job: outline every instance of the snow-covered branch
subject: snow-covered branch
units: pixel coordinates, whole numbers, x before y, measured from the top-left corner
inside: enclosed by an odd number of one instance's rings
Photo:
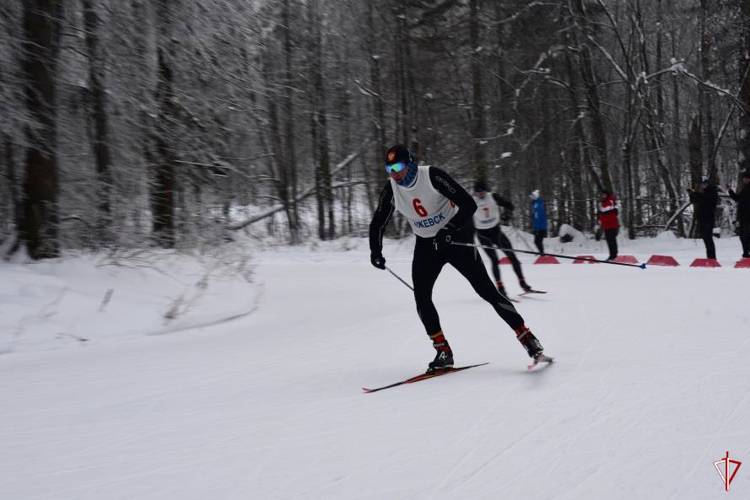
[[[514,21],[527,12],[533,8],[540,7],[558,7],[561,5],[557,3],[546,2],[540,1],[532,1],[514,14],[506,18],[495,21],[487,24],[490,26],[495,26],[510,23]]]

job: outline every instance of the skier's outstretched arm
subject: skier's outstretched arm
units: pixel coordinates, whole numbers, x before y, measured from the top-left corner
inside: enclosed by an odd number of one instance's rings
[[[374,213],[369,230],[369,242],[371,254],[371,263],[376,267],[380,269],[385,269],[385,260],[382,255],[382,240],[384,230],[394,210],[392,185],[389,181],[382,190],[380,194],[378,205]]]
[[[510,211],[514,211],[514,207],[513,203],[500,196],[495,193],[492,193],[493,198],[497,205],[506,209]]]

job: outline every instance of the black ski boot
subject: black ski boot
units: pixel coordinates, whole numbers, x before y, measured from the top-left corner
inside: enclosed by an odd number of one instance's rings
[[[437,352],[433,361],[429,363],[426,373],[431,374],[452,369],[454,364],[453,355],[452,351],[441,330],[438,334],[430,335],[433,342],[433,346]]]
[[[438,349],[436,356],[433,361],[429,363],[426,373],[431,374],[439,372],[451,370],[454,364],[453,355],[450,347],[443,349]]]
[[[516,331],[517,338],[532,359],[536,359],[542,355],[543,355],[543,347],[540,342],[532,333],[528,328],[525,326]]]
[[[519,280],[519,284],[525,293],[528,293],[532,291],[532,287],[530,287],[526,282],[523,278]]]
[[[505,297],[507,297],[507,295],[506,291],[502,282],[502,280],[496,280],[496,284],[498,292]]]

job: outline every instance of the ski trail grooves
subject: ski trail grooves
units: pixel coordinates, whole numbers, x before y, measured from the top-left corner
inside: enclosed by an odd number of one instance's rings
[[[457,442],[452,446],[458,448],[460,444],[464,442],[468,436],[472,434],[474,431],[486,417],[494,412],[496,408],[500,405],[507,396],[520,385],[520,380],[510,386],[509,386],[501,397],[487,410],[482,414],[466,432],[464,432]],[[455,473],[473,452],[470,449],[468,452],[464,452],[458,462],[453,465],[446,476],[440,483],[435,490],[435,495],[438,495],[448,483]]]

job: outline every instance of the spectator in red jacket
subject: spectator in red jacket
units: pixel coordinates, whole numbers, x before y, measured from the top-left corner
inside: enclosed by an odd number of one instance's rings
[[[599,218],[601,227],[604,232],[609,251],[609,256],[606,260],[613,260],[618,256],[617,237],[620,225],[618,218],[618,206],[616,197],[610,189],[603,189],[600,196],[599,213]]]

